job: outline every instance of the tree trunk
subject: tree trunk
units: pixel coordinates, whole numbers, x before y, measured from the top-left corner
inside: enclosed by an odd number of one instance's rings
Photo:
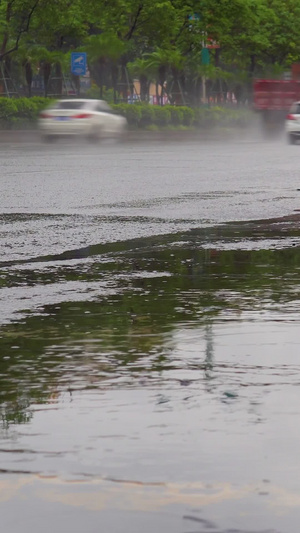
[[[80,76],[79,76],[72,74],[72,80],[74,84],[76,92],[76,94],[79,98],[80,94]]]
[[[234,89],[234,93],[237,103],[238,107],[240,105],[242,100],[242,96],[243,90],[241,84],[237,84]]]
[[[162,84],[161,87],[160,101],[160,105],[163,106],[164,89],[164,84]]]
[[[141,101],[145,102],[146,100],[147,102],[148,85],[148,81],[146,75],[142,74],[140,76],[140,93]]]
[[[111,69],[111,73],[113,92],[114,104],[118,103],[117,102],[117,89],[118,73],[118,69],[117,65],[113,64],[112,65]]]
[[[105,60],[102,59],[104,58],[100,58],[98,62],[98,74],[100,93],[100,99],[103,99],[103,94],[104,76],[104,68]]]
[[[59,62],[58,61],[55,65],[55,79],[56,77],[55,84],[55,94],[59,95],[61,98],[62,94],[63,87],[62,70],[61,63]]]
[[[159,103],[159,84],[157,80],[156,82],[156,102],[158,106]]]
[[[254,73],[256,65],[256,58],[255,54],[252,54],[250,57],[250,78],[249,80],[247,94],[248,92],[248,103],[252,102],[253,96],[253,83]]]
[[[48,94],[48,86],[51,73],[51,63],[47,61],[45,61],[43,65],[43,71],[44,89],[44,94],[46,98]]]
[[[122,101],[127,103],[130,90],[130,87],[128,83],[126,68],[127,64],[127,58],[123,57],[121,63],[121,87],[120,92],[122,100]]]
[[[173,94],[174,92],[174,97],[172,94],[172,104],[181,105],[185,105],[185,101],[183,91],[183,84],[182,86],[180,79],[184,80],[184,76],[179,74],[181,73],[175,68],[172,68],[172,75],[174,83],[172,90]]]
[[[0,74],[1,78],[0,85],[0,95],[4,95],[5,93],[5,86],[4,81],[2,77],[4,72],[4,69],[3,60],[0,60]]]
[[[227,103],[228,86],[225,80],[222,80],[222,93],[224,102]]]
[[[165,65],[161,65],[158,70],[158,73],[159,83],[161,86],[160,104],[162,107],[163,103],[164,87],[164,85],[166,78],[166,67]]]
[[[220,48],[216,48],[215,51],[215,67],[217,67],[217,69],[220,65],[220,56],[221,50]]]
[[[4,60],[4,67],[5,73],[8,78],[11,78],[11,70],[12,62],[11,57],[7,56]]]
[[[181,101],[180,97],[180,93],[178,81],[178,74],[177,69],[173,68],[172,67],[172,71],[173,83],[171,91],[170,89],[171,97],[171,104],[179,104],[180,106]]]
[[[31,90],[33,75],[31,62],[28,59],[25,63],[25,77],[27,85],[28,95],[28,97],[31,97]]]

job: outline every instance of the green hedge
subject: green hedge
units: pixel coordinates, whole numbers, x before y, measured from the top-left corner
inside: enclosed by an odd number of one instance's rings
[[[21,98],[12,98],[0,97],[0,126],[10,128],[28,126],[36,122],[38,115],[52,100],[43,97]]]
[[[162,107],[138,103],[136,104],[119,104],[111,106],[114,111],[126,117],[130,128],[136,128],[145,129],[188,128],[211,128],[217,126],[229,127],[236,126],[241,127],[248,123],[251,112],[246,110],[242,110],[222,107],[218,106],[191,108],[184,106],[176,106],[167,105]],[[41,97],[23,98],[12,98],[0,97],[0,127],[5,128],[11,128],[32,127],[36,121],[39,113],[51,102],[51,99]]]
[[[237,127],[245,126],[249,121],[251,115],[251,111],[244,109],[234,109],[217,106],[205,107],[191,108],[184,106],[176,106],[167,105],[163,107],[137,103],[138,104],[119,104],[111,106],[116,112],[126,117],[129,125],[134,128],[140,128],[153,129],[178,127],[211,128],[218,126],[227,127]]]

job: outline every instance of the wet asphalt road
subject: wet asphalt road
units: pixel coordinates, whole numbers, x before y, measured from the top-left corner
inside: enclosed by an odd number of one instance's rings
[[[153,235],[172,233],[193,227],[202,227],[226,221],[277,217],[294,213],[299,207],[300,189],[299,162],[299,146],[291,147],[280,141],[268,142],[253,139],[249,141],[177,143],[104,144],[97,146],[88,146],[84,143],[56,145],[50,146],[23,144],[0,147],[1,181],[0,211],[1,221],[0,248],[1,258],[12,259],[36,257],[84,247],[93,244],[106,243]]]
[[[0,146],[1,182],[0,213],[0,514],[5,533],[33,533],[57,531],[72,533],[107,531],[111,533],[163,531],[167,533],[296,533],[299,524],[300,478],[298,471],[299,413],[299,252],[300,146],[287,146],[283,141],[263,142],[259,136],[237,141],[218,141],[88,145],[77,143],[50,145],[21,144]],[[283,218],[295,215],[292,225]]]

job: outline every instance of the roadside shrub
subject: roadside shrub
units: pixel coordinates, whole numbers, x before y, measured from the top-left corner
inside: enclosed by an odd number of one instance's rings
[[[10,125],[33,122],[37,119],[39,112],[47,106],[52,101],[47,98],[38,97],[28,98],[25,97],[21,98],[12,98],[0,97],[0,118],[1,122],[6,122]]]
[[[208,108],[203,107],[199,107],[194,109],[194,118],[193,122],[195,126],[199,128],[206,127],[210,127],[211,125],[209,118],[210,113],[210,109]]]
[[[153,106],[154,112],[154,120],[153,118],[154,124],[155,124],[161,127],[166,127],[171,121],[171,115],[169,110],[167,106]]]
[[[154,111],[153,106],[146,104],[135,104],[139,106],[141,115],[140,114],[139,126],[143,128],[147,128],[148,126],[153,125],[154,117]]]
[[[141,110],[139,106],[135,105],[130,105],[130,104],[127,106],[123,106],[125,107],[126,115],[125,115],[128,121],[129,125],[138,126],[141,118]]]
[[[17,99],[16,99],[14,103],[17,115],[19,116],[15,118],[22,119],[26,119],[30,121],[32,121],[36,119],[39,112],[44,106],[45,108],[45,102],[43,102],[43,105],[38,105],[38,103],[31,99],[21,98]]]
[[[183,114],[182,109],[183,108],[169,105],[164,107],[166,110],[167,108],[170,114],[170,123],[175,126],[178,126],[183,123]]]
[[[253,113],[246,109],[247,110],[232,110],[232,125],[243,128],[249,126],[249,122],[251,121],[251,117],[253,120]]]
[[[153,124],[149,124],[145,129],[148,131],[159,131],[159,129],[157,125]]]
[[[0,129],[11,130],[32,130],[33,126],[35,126],[36,122],[35,121],[20,117],[13,117],[8,121],[3,121],[5,122],[0,121]]]
[[[111,106],[113,110],[114,110],[124,116],[127,120],[129,125],[137,127],[139,124],[141,117],[141,106],[134,104],[118,104]]]
[[[194,110],[186,106],[182,106],[181,111],[183,116],[182,123],[185,126],[191,126],[193,123],[195,117],[195,113]]]
[[[116,113],[121,115],[125,117],[126,116],[126,112],[125,109],[124,104],[115,104],[111,105],[112,110]]]
[[[247,109],[243,109],[217,106],[190,108],[186,106],[174,106],[170,105],[162,106],[153,105],[142,103],[128,104],[124,103],[110,105],[116,113],[123,115],[127,120],[130,127],[151,130],[163,129],[181,130],[192,127],[199,129],[210,129],[216,127],[234,127],[238,128],[247,127],[253,122],[253,112]],[[0,128],[5,129],[13,128],[24,129],[31,127],[35,124],[39,113],[55,100],[50,98],[38,97],[26,98],[28,97],[14,98],[0,97]]]
[[[227,111],[226,109],[219,106],[214,106],[210,108],[210,113],[211,125],[214,126],[218,125],[222,126],[226,126],[230,120],[230,113],[226,112]]]
[[[7,121],[12,119],[13,117],[17,115],[16,99],[8,98],[0,98],[0,120],[2,120]]]
[[[26,100],[26,98],[23,99],[31,102],[36,106],[36,109],[38,113],[43,109],[48,106],[56,100],[54,100],[48,97],[47,98],[45,97],[33,96],[35,97],[27,98]],[[16,101],[24,100],[21,98]]]

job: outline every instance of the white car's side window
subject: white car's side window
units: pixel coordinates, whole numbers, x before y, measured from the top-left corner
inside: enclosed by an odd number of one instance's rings
[[[97,106],[97,110],[98,112],[111,113],[112,111],[108,105],[104,102],[99,102]]]

